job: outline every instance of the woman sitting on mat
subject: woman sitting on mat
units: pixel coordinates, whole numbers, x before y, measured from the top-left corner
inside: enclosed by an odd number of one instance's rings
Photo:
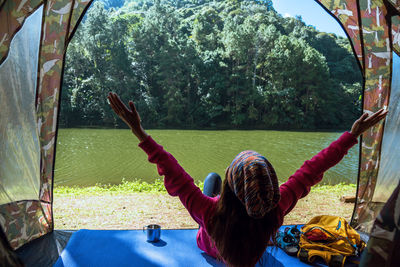
[[[286,182],[279,186],[276,174],[272,166],[265,157],[253,151],[244,151],[238,154],[227,169],[220,196],[213,197],[207,196],[197,187],[189,174],[181,167],[173,156],[167,152],[148,135],[141,126],[141,120],[133,102],[129,100],[129,108],[124,105],[116,94],[110,93],[108,97],[111,106],[114,111],[131,129],[133,133],[140,141],[139,146],[148,156],[149,162],[157,164],[158,173],[165,176],[164,183],[168,193],[172,196],[179,196],[181,201],[192,217],[200,226],[197,235],[197,243],[199,248],[208,254],[223,261],[230,266],[254,266],[262,256],[271,237],[273,237],[283,222],[283,217],[292,210],[299,199],[306,196],[309,192],[311,187],[321,181],[324,172],[339,162],[351,147],[357,143],[357,139],[361,134],[384,118],[388,112],[382,109],[370,116],[365,112],[353,125],[351,131],[343,133],[339,138],[311,159],[305,162]],[[219,189],[215,190],[209,188],[209,181],[216,182],[217,188],[219,177],[213,173],[205,182],[205,190],[210,194],[218,194]]]

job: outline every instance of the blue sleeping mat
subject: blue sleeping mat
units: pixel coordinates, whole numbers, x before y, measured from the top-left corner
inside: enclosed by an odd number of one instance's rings
[[[150,243],[146,241],[146,234],[139,230],[80,230],[73,234],[70,240],[54,266],[59,267],[66,266],[70,267],[81,266],[143,266],[225,266],[221,263],[204,253],[197,247],[196,240],[197,229],[183,230],[162,230],[160,242],[154,243]],[[264,254],[263,258],[257,266],[273,266],[277,267],[286,266],[310,266],[301,262],[297,258],[289,256],[279,248],[273,247],[269,247]]]

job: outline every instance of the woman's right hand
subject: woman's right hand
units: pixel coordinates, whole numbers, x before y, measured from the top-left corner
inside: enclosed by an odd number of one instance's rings
[[[139,115],[133,102],[129,100],[129,105],[130,109],[123,103],[117,94],[110,92],[107,97],[110,105],[114,112],[130,127],[132,131],[139,140],[142,141],[148,136],[144,130],[141,125],[141,120]]]

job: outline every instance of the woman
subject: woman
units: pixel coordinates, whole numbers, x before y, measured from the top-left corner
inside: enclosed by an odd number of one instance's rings
[[[354,123],[350,132],[346,132],[329,146],[307,161],[283,184],[279,186],[276,174],[272,166],[266,158],[254,151],[244,151],[238,154],[227,169],[220,196],[212,197],[204,195],[191,178],[179,164],[173,156],[167,152],[148,135],[142,127],[140,117],[132,101],[129,101],[129,108],[124,105],[116,94],[109,93],[108,99],[113,110],[131,129],[133,133],[140,141],[139,145],[148,156],[149,161],[156,164],[159,174],[164,176],[164,184],[170,196],[178,196],[190,215],[200,226],[197,235],[197,246],[211,256],[218,258],[230,266],[254,266],[261,257],[270,238],[274,236],[278,228],[282,225],[284,216],[292,210],[299,199],[306,196],[309,192],[312,186],[321,181],[324,172],[339,162],[351,147],[357,143],[357,138],[365,131],[384,118],[388,112],[381,109],[369,117],[366,112]]]

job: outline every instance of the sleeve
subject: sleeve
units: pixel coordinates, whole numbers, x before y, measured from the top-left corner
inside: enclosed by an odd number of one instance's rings
[[[357,138],[349,132],[344,132],[337,140],[333,142],[326,148],[321,151],[310,160],[305,161],[301,167],[285,183],[280,186],[281,199],[278,205],[281,211],[283,216],[290,212],[294,207],[299,199],[305,197],[310,191],[311,187],[321,181],[324,173],[326,171],[341,161],[341,160],[347,153],[349,149],[357,143]]]
[[[178,196],[184,206],[188,211],[192,218],[199,224],[204,227],[205,218],[213,205],[212,199],[204,195],[199,188],[195,185],[192,177],[188,174],[185,171],[171,154],[164,150],[162,146],[158,144],[149,136],[138,145],[148,156],[149,162],[156,164],[159,175],[164,176],[164,184],[167,191],[171,196]]]

